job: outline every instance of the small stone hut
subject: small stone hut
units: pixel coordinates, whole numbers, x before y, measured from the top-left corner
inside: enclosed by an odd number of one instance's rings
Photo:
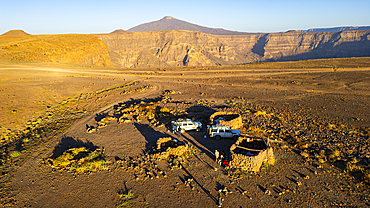
[[[236,143],[232,145],[230,149],[231,157],[230,165],[236,168],[243,170],[243,171],[258,172],[263,164],[265,163],[269,165],[274,165],[275,160],[272,147],[270,147],[268,141],[266,142],[264,139],[256,137],[239,137]]]
[[[239,129],[243,126],[242,122],[242,118],[239,114],[232,112],[216,112],[210,116],[210,120],[213,125],[213,123],[224,124],[228,126],[232,129]]]

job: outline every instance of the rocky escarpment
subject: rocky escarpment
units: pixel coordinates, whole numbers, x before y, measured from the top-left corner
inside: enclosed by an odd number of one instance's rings
[[[25,61],[52,62],[70,63],[112,67],[114,66],[109,55],[107,47],[96,35],[36,35],[38,36],[30,35],[4,35],[0,36],[0,58],[3,59]]]
[[[225,65],[264,61],[297,60],[303,59],[322,58],[361,57],[370,56],[370,30],[362,31],[329,32],[315,33],[292,32],[282,33],[260,34],[234,35],[214,35],[191,31],[175,30],[170,31],[130,32],[117,34],[99,35],[99,38],[106,44],[113,63],[115,67],[123,67],[127,68],[140,67],[181,66],[214,65]]]
[[[326,58],[361,57],[370,57],[370,30],[334,32],[296,32],[261,34],[231,35],[214,35],[193,31],[175,30],[167,31],[135,32],[116,31],[110,34],[94,35],[18,35],[0,35],[0,59],[28,61],[54,62],[84,64],[110,67],[127,68],[143,67],[227,65],[266,61],[281,61]]]
[[[265,51],[261,60],[264,61],[275,60],[279,61],[284,60],[296,60],[320,58],[332,58],[355,57],[363,57],[370,56],[370,30],[364,31],[355,31],[333,32],[308,33],[294,32],[271,34],[267,35],[266,40],[262,41],[266,43],[263,49]]]
[[[174,31],[140,32],[120,34],[100,35],[99,37],[107,46],[113,62],[116,67],[125,67],[129,68],[134,67],[181,66],[212,65],[219,65],[243,63],[259,60],[251,50],[253,45],[261,35],[241,36],[223,36],[213,35],[197,32],[176,30]]]

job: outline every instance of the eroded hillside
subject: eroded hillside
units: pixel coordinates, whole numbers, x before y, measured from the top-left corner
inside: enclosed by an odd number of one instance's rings
[[[130,32],[119,34],[99,35],[99,38],[106,44],[115,67],[123,67],[127,68],[140,67],[179,66],[216,65],[225,65],[264,61],[296,60],[316,58],[362,57],[366,56],[370,56],[370,31],[356,31],[334,32],[310,33],[296,32],[261,34],[237,35],[214,35],[197,32],[177,30],[173,31],[137,32]]]
[[[111,67],[113,66],[106,45],[95,35],[36,35],[38,36],[30,35],[2,35],[0,38],[0,58],[9,60],[24,61],[51,62],[72,63]]]

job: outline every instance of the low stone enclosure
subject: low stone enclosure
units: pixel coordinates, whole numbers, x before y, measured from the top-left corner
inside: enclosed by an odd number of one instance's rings
[[[172,109],[167,97],[152,101],[140,101],[129,103],[125,103],[115,107],[113,115],[104,114],[96,116],[97,126],[87,126],[87,131],[91,133],[107,125],[110,121],[115,120],[119,123],[134,122],[139,122],[143,119],[147,119],[150,123],[150,126],[157,127],[165,126],[166,120],[184,117],[199,117],[197,119],[204,119],[205,123],[208,119],[212,124],[216,123],[228,125],[231,129],[239,129],[243,128],[243,122],[242,117],[239,113],[230,111],[222,111],[216,112],[209,110],[208,115],[204,112],[207,108],[196,106],[192,106],[188,107],[189,111],[178,109]],[[258,172],[263,164],[274,164],[275,161],[273,151],[268,142],[258,137],[240,137],[230,149],[230,166],[244,171]],[[151,148],[148,152],[152,158],[163,160],[167,160],[175,165],[182,161],[185,161],[187,157],[194,153],[194,147],[185,143],[169,137],[159,138],[155,147]],[[186,106],[189,103],[182,103]],[[176,102],[174,106],[179,105]]]
[[[166,160],[174,167],[180,167],[182,163],[186,162],[186,161],[190,156],[194,154],[194,150],[193,146],[177,140],[170,137],[166,137],[164,138],[159,138],[157,141],[157,146],[152,148],[148,153],[150,154],[153,159],[160,160]]]
[[[216,112],[210,116],[210,120],[213,125],[213,123],[224,124],[228,126],[232,129],[238,129],[242,127],[243,125],[242,121],[242,117],[238,114],[233,112]]]
[[[236,143],[231,146],[230,150],[231,158],[230,165],[235,168],[240,169],[244,171],[258,172],[263,164],[272,165],[275,163],[275,160],[272,147],[269,146],[269,142],[261,138],[257,137],[239,137]]]

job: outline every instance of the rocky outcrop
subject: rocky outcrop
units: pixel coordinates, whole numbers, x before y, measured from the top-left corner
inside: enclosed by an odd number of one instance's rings
[[[370,56],[370,30],[362,31],[329,32],[315,33],[292,32],[282,33],[260,34],[234,35],[214,35],[191,31],[177,30],[170,31],[132,32],[117,34],[99,35],[99,38],[106,44],[114,66],[127,68],[142,67],[181,66],[216,65],[224,65],[248,63],[250,62],[292,60],[324,58],[361,57]]]

